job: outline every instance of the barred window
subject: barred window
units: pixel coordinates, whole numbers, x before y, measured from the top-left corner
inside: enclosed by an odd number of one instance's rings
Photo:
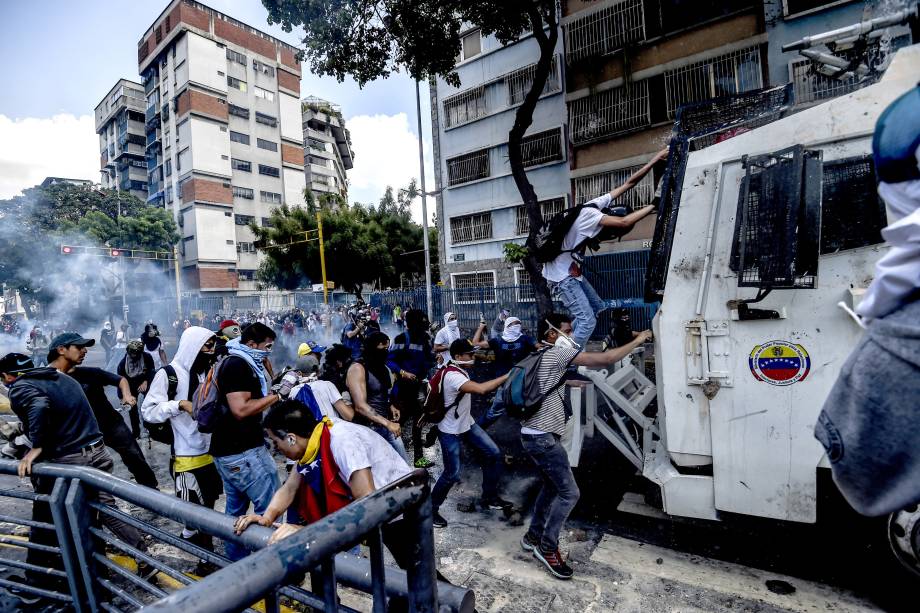
[[[560,197],[541,201],[539,203],[544,221],[549,218],[565,209],[565,197]],[[516,236],[528,235],[530,230],[530,225],[525,204],[515,207],[516,229]]]
[[[515,276],[515,290],[517,302],[535,302],[535,295],[529,272],[523,268],[517,268],[514,270]]]
[[[235,225],[245,226],[248,225],[254,221],[254,216],[237,214],[235,216]]]
[[[832,98],[849,93],[858,89],[861,85],[857,79],[853,77],[838,79],[816,72],[810,59],[806,59],[794,60],[790,65],[790,79],[792,83],[796,104],[803,104]]]
[[[228,86],[240,90],[238,91],[247,92],[247,82],[233,77],[228,76],[227,79]]]
[[[254,193],[253,189],[235,186],[232,186],[232,192],[233,196],[246,199],[254,199]]]
[[[452,274],[452,284],[455,291],[454,298],[457,304],[480,302],[495,302],[496,298],[495,285],[495,274],[492,270],[487,272],[479,272]]]
[[[664,72],[668,117],[674,118],[677,110],[681,105],[762,88],[762,77],[759,47],[751,47]]]
[[[281,204],[282,200],[281,194],[267,191],[260,191],[260,198],[261,202],[273,204]]]
[[[255,115],[256,122],[273,127],[277,127],[277,118],[273,116],[258,112],[256,112]]]
[[[642,166],[638,165],[573,179],[574,180],[575,200],[576,205],[582,204],[607,193],[623,183]],[[651,204],[654,197],[655,190],[653,173],[649,171],[634,188],[628,191],[615,201],[617,205],[630,207],[636,209]]]
[[[532,86],[537,65],[536,63],[510,73],[504,77],[508,93],[508,105],[512,106],[521,103]],[[556,92],[561,90],[561,81],[558,68],[558,56],[554,55],[551,59],[550,70],[542,94]]]
[[[524,167],[528,167],[563,160],[563,154],[561,133],[560,129],[556,128],[524,137],[521,143],[521,149]]]
[[[651,124],[648,80],[643,80],[605,91],[573,101],[569,105],[569,111],[573,143],[580,144],[621,133]]]
[[[280,170],[276,167],[265,165],[259,164],[258,167],[259,174],[275,177],[280,177]]]
[[[260,148],[272,151],[277,152],[278,148],[277,143],[268,140],[257,138],[257,146]]]
[[[228,110],[229,114],[235,116],[243,118],[248,119],[250,115],[249,109],[239,106],[232,104],[228,104]]]
[[[252,168],[251,162],[234,158],[231,158],[231,165],[233,169],[246,172],[251,172]]]
[[[226,50],[226,55],[227,59],[236,62],[245,66],[247,62],[247,59],[245,55],[232,50],[228,48]]]
[[[490,176],[490,160],[489,149],[483,149],[478,151],[466,154],[447,160],[448,170],[448,181],[450,186],[456,185],[488,177]]]
[[[492,216],[491,212],[485,212],[476,214],[454,217],[450,219],[452,244],[457,244],[492,238]]]
[[[624,0],[613,5],[571,21],[565,25],[566,58],[570,63],[584,58],[611,53],[631,42],[645,40],[645,20],[642,0]]]
[[[486,99],[486,89],[483,85],[449,97],[444,99],[443,104],[446,128],[451,128],[487,115],[489,111]]]

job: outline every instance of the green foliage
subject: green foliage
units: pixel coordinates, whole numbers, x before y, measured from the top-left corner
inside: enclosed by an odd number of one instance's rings
[[[411,218],[408,195],[416,193],[413,183],[394,197],[394,189],[388,188],[377,206],[369,205],[318,209],[322,220],[327,278],[349,291],[359,293],[363,284],[374,284],[379,287],[398,287],[403,279],[416,284],[424,280],[423,231]],[[318,241],[304,241],[304,237],[312,239],[317,228],[316,210],[283,206],[274,210],[271,217],[271,227],[252,227],[260,247],[264,246],[265,259],[258,272],[259,280],[284,289],[300,289],[321,281],[321,274]]]
[[[529,250],[523,245],[510,242],[503,245],[504,257],[506,261],[513,264],[517,264],[523,262],[525,258],[529,255]]]

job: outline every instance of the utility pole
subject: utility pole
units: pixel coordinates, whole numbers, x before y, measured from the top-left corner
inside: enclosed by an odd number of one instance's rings
[[[424,162],[423,139],[419,81],[416,82],[417,119],[420,167],[420,175],[422,207],[423,244],[424,248],[427,316],[430,323],[433,317],[432,290],[429,237]]]
[[[324,247],[321,214],[318,210],[316,214],[318,233],[318,237],[321,267],[321,271],[323,290],[324,305],[328,305],[328,298],[327,296],[328,292],[324,251]]]
[[[174,245],[173,250],[175,276],[175,284],[177,304],[177,321],[181,322],[183,318],[181,298],[180,267],[178,249]]]

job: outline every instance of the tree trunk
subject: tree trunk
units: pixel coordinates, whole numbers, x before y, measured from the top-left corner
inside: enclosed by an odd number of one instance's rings
[[[540,47],[540,57],[535,68],[533,82],[522,103],[516,111],[514,124],[509,133],[508,147],[511,172],[527,212],[530,228],[527,244],[531,245],[543,221],[537,195],[526,174],[521,147],[523,135],[532,123],[534,110],[548,79],[552,58],[558,38],[557,19],[555,9],[549,11],[544,17],[535,6],[527,11],[531,20],[533,34]],[[553,308],[548,286],[542,274],[541,266],[533,255],[528,255],[523,262],[531,280],[539,315],[551,312]],[[549,29],[548,33],[543,30],[546,25]]]

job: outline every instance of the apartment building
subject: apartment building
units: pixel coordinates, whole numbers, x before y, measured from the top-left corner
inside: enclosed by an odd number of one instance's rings
[[[495,286],[529,285],[529,278],[523,267],[510,265],[503,257],[503,246],[508,242],[523,243],[529,232],[529,222],[508,161],[508,137],[517,110],[531,86],[539,53],[538,43],[529,35],[505,47],[493,37],[482,36],[478,29],[470,29],[462,34],[462,44],[456,68],[461,84],[457,88],[438,78],[430,88],[439,234],[439,247],[442,279],[456,289],[486,288],[486,299],[494,299]],[[569,181],[566,115],[563,94],[563,49],[560,37],[553,59],[549,78],[533,115],[533,122],[523,138],[522,151],[528,177],[540,200],[544,216],[559,211],[569,205]]]
[[[305,185],[303,139],[299,98],[301,70],[294,47],[196,1],[173,0],[143,35],[138,45],[138,66],[146,99],[145,118],[149,203],[171,209],[181,230],[180,252],[183,289],[212,293],[237,293],[256,289],[255,274],[260,261],[249,224],[267,224],[272,209],[283,204],[303,206]]]
[[[350,133],[345,125],[340,106],[315,96],[307,96],[302,102],[303,135],[304,143],[304,165],[306,173],[306,184],[317,198],[323,194],[335,194],[347,202],[348,181],[346,172],[353,168],[354,154],[352,149]]]
[[[143,201],[147,200],[147,165],[145,155],[146,136],[144,119],[145,97],[142,84],[126,79],[119,79],[95,108],[95,129],[99,137],[100,155],[101,184],[104,188],[129,192]]]

